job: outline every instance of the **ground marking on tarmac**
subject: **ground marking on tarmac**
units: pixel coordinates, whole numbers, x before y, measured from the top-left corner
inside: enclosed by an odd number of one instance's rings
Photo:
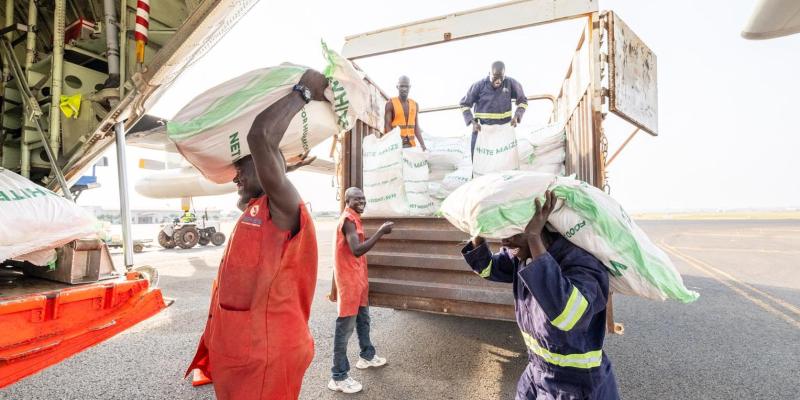
[[[737,284],[745,287],[800,315],[800,310],[796,307],[759,290],[712,266],[700,260],[682,253],[673,247],[667,244],[665,240],[661,239],[659,243],[665,250],[683,260],[696,269],[704,272],[714,279],[721,283],[741,296],[757,305],[766,311],[784,320],[800,330],[800,321],[797,320],[762,300],[752,296],[740,287],[736,286]]]
[[[681,246],[674,246],[674,248],[682,250],[697,251],[719,251],[726,252],[730,251],[737,252],[765,253],[770,254],[800,254],[800,250],[779,250],[759,249],[737,248],[705,248],[701,247]]]

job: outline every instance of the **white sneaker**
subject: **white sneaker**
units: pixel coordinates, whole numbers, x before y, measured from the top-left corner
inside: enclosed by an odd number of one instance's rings
[[[384,365],[388,362],[385,358],[381,358],[376,355],[370,360],[366,360],[360,357],[356,365],[356,368],[361,369],[366,369],[372,367],[379,367]]]
[[[329,389],[335,391],[340,391],[344,393],[350,394],[360,392],[362,389],[362,384],[355,380],[351,376],[346,379],[341,381],[336,381],[332,379],[329,381],[328,386]]]

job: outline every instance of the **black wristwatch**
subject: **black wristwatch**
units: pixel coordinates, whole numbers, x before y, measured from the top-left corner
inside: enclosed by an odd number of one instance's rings
[[[298,84],[297,84],[293,86],[292,90],[300,93],[302,97],[306,104],[308,104],[311,100],[311,91],[305,86]]]

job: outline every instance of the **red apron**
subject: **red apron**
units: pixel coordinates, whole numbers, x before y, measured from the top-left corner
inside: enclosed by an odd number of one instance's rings
[[[290,239],[290,233],[275,226],[270,219],[267,196],[251,200],[236,225],[222,260],[217,279],[214,283],[208,320],[195,357],[187,371],[187,376],[196,367],[212,379],[217,398],[242,400],[257,399],[281,400],[298,398],[304,373],[312,361],[314,350],[313,340],[308,327],[308,320],[316,282],[318,253],[313,222],[304,205],[300,204],[300,231]]]
[[[366,240],[359,214],[347,207],[341,215],[336,233],[335,250],[334,274],[337,290],[337,300],[339,317],[344,317],[357,315],[359,306],[367,306],[369,288],[366,256],[355,257],[342,230],[344,222],[350,220],[355,226],[361,244]]]

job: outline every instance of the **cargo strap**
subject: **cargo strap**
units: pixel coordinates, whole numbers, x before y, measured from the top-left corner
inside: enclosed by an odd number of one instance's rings
[[[551,352],[540,345],[537,340],[524,331],[521,331],[524,340],[530,351],[540,357],[546,362],[553,365],[564,367],[570,367],[584,369],[599,367],[602,361],[602,350],[591,351],[583,354],[568,354],[564,355]]]

